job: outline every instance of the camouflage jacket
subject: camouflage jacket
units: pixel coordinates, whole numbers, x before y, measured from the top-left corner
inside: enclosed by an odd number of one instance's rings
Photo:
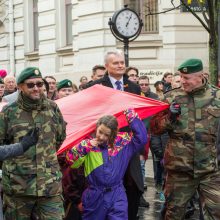
[[[170,139],[166,147],[164,157],[164,162],[165,168],[169,171],[186,172],[196,177],[207,173],[216,171],[218,168],[216,143],[217,139],[217,131],[220,114],[220,90],[217,88],[209,84],[204,84],[202,87],[190,93],[186,93],[182,88],[175,89],[169,92],[165,96],[165,101],[169,103],[174,101],[181,105],[181,115],[175,123],[171,124],[169,117],[168,111],[160,113],[153,118],[151,122],[151,132],[155,134],[161,133],[167,130],[169,133]]]
[[[56,152],[65,138],[65,129],[66,125],[58,107],[54,102],[43,97],[40,101],[36,103],[19,93],[18,101],[13,103],[5,108],[1,114],[0,112],[0,144],[6,144],[19,142],[20,138],[24,136],[31,129],[35,127],[39,127],[39,136],[38,143],[30,148],[22,155],[12,159],[3,161],[3,177],[2,181],[3,187],[3,191],[8,194],[18,195],[45,196],[53,196],[61,193],[61,180],[62,176],[58,162]]]

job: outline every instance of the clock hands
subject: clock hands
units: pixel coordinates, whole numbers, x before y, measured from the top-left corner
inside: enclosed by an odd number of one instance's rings
[[[132,14],[131,14],[126,24],[126,28],[127,27],[132,17]]]

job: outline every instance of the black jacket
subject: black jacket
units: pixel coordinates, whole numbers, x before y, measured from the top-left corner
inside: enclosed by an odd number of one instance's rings
[[[136,184],[139,190],[143,192],[144,191],[143,180],[141,171],[139,154],[136,154],[130,161],[128,170],[130,175]],[[124,74],[123,79],[124,87],[124,91],[139,95],[141,94],[141,91],[140,86],[134,83],[129,80],[128,79],[127,75]],[[109,76],[108,78],[108,73],[106,73],[103,78],[102,78],[91,83],[88,85],[87,83],[87,88],[97,84],[100,84],[104,86],[113,88],[113,86],[111,82]],[[123,131],[128,131],[124,129],[123,129]]]

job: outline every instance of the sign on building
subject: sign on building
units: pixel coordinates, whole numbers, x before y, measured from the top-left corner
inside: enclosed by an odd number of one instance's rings
[[[184,0],[184,3],[188,5],[191,9],[192,10],[195,12],[198,12],[207,11],[207,0]],[[189,10],[184,6],[181,7],[181,12],[188,12]]]
[[[151,69],[147,70],[139,70],[140,74],[138,75],[143,76],[147,76],[149,78],[150,84],[154,84],[157,81],[161,81],[165,72],[173,72],[169,69]]]

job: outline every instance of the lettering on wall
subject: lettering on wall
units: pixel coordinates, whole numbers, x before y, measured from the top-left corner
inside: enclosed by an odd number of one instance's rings
[[[139,75],[142,76],[144,75],[149,77],[150,83],[150,84],[154,84],[157,81],[162,80],[163,76],[165,72],[172,72],[171,70],[165,69],[157,69],[155,70],[141,70],[139,71]]]

